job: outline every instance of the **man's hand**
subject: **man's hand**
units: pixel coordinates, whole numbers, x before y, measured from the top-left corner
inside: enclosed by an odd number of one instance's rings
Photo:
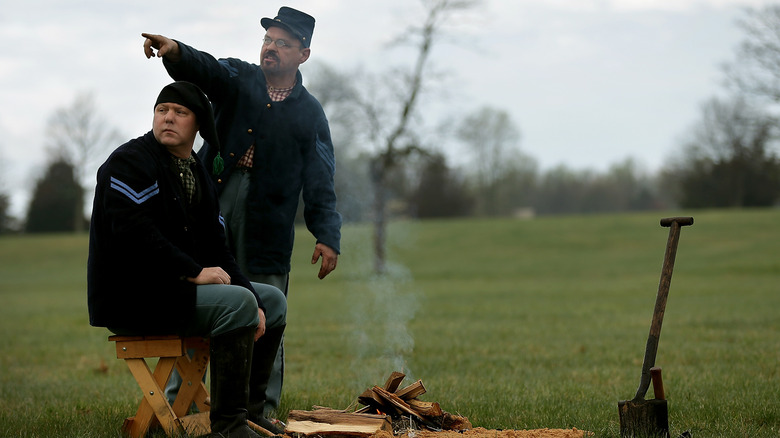
[[[187,280],[198,285],[215,284],[230,284],[231,276],[220,267],[209,267],[203,268],[196,278],[187,277]]]
[[[145,38],[143,46],[147,60],[155,55],[153,48],[157,50],[156,57],[161,57],[165,56],[169,61],[176,62],[181,59],[181,55],[178,44],[173,40],[161,35],[142,33],[141,36]]]
[[[318,242],[315,247],[311,262],[312,264],[316,264],[320,257],[322,257],[322,263],[318,275],[318,279],[323,279],[336,268],[338,259],[338,254],[328,246]]]
[[[203,269],[196,278],[188,277],[187,280],[198,285],[215,284],[230,284],[230,276],[220,267],[209,267]],[[257,341],[266,332],[266,320],[264,311],[258,307],[259,323],[257,327],[254,340]]]
[[[260,321],[256,330],[255,337],[255,342],[262,336],[263,336],[266,330],[266,320],[264,312],[262,309],[258,308],[258,313]]]

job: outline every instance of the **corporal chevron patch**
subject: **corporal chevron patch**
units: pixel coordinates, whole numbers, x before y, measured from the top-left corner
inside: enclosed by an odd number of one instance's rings
[[[130,186],[114,177],[110,178],[111,183],[110,187],[118,191],[128,197],[132,201],[137,204],[141,204],[160,192],[157,180],[156,182],[151,186],[139,192],[134,191]]]
[[[317,152],[320,157],[326,164],[331,173],[335,172],[335,163],[329,152],[327,144],[324,142],[317,136],[315,146]]]

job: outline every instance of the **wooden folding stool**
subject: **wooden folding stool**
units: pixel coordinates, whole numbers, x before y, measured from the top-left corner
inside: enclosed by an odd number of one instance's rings
[[[203,381],[209,359],[209,348],[208,339],[196,337],[173,336],[110,336],[108,340],[116,343],[117,358],[124,360],[142,391],[143,396],[135,416],[126,419],[123,426],[123,432],[133,438],[142,438],[153,425],[160,424],[168,436],[184,432],[193,435],[207,434],[210,430],[208,414],[209,407],[206,403],[208,391]],[[175,366],[182,378],[182,384],[172,406],[165,397],[164,390]],[[147,358],[159,358],[153,373],[146,362]],[[200,414],[186,415],[193,403],[198,407]],[[187,353],[187,349],[195,349],[191,358]]]

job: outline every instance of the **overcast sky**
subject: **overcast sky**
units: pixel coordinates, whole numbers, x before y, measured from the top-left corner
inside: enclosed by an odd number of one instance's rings
[[[576,169],[603,170],[630,157],[651,172],[660,167],[679,145],[687,129],[698,120],[702,101],[722,92],[720,65],[730,60],[743,34],[736,23],[744,7],[759,7],[773,2],[758,0],[486,0],[465,18],[452,23],[451,41],[436,48],[435,67],[445,74],[437,84],[447,105],[448,117],[465,116],[483,106],[506,110],[521,133],[521,149],[545,169],[561,164]],[[100,118],[129,140],[151,129],[152,105],[160,89],[170,81],[158,59],[148,60],[143,56],[141,32],[161,33],[219,57],[236,57],[257,63],[263,30],[259,24],[260,17],[274,17],[281,4],[306,11],[317,19],[312,46],[312,58],[343,72],[358,67],[377,72],[413,60],[414,49],[386,45],[410,24],[421,23],[423,11],[419,0],[291,0],[281,3],[242,0],[238,1],[56,0],[4,1],[0,18],[0,97],[0,193],[12,194],[12,213],[19,215],[26,209],[30,191],[45,167],[46,122],[56,109],[70,106],[79,93],[93,93]]]

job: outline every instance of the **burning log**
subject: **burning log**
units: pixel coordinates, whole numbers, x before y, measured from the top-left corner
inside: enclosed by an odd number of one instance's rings
[[[407,402],[411,408],[417,412],[421,415],[427,417],[438,417],[444,415],[444,414],[438,402],[429,402],[421,401],[417,399],[411,399],[407,401]]]
[[[405,374],[398,372],[394,371],[388,378],[384,386],[384,389],[389,392],[396,392],[396,391],[405,377]]]
[[[380,398],[387,402],[396,409],[395,416],[407,414],[415,417],[422,422],[427,421],[407,403],[399,397],[377,386],[376,386],[371,390],[378,394]],[[393,413],[388,413],[392,415],[393,417]]]
[[[386,415],[351,413],[340,410],[323,408],[311,411],[291,410],[288,415],[288,422],[284,433],[311,436],[315,435],[324,436],[368,437],[382,431],[393,433],[390,417]]]
[[[409,400],[413,399],[427,392],[421,380],[417,380],[416,382],[402,389],[395,392],[395,395],[404,400]]]
[[[388,402],[385,401],[377,392],[372,389],[367,389],[358,397],[358,401],[366,407],[357,411],[358,413],[365,412],[392,412]]]

